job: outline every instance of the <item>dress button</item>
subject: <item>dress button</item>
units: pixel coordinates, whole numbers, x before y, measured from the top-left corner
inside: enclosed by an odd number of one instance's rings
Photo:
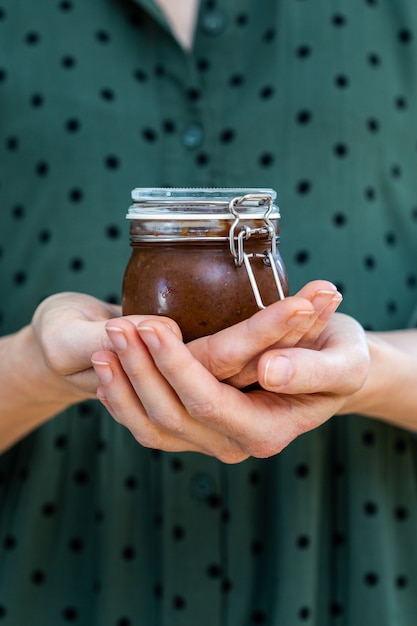
[[[203,30],[206,34],[211,35],[218,35],[222,33],[224,29],[226,24],[226,20],[225,16],[221,11],[213,9],[209,11],[203,16],[201,24]]]
[[[182,139],[183,143],[187,148],[192,149],[198,148],[202,144],[204,139],[204,135],[203,128],[198,124],[194,123],[186,127],[182,135]]]
[[[216,486],[214,478],[208,474],[204,473],[198,473],[193,476],[190,482],[190,487],[191,495],[195,498],[199,500],[205,500],[211,496],[215,491]]]

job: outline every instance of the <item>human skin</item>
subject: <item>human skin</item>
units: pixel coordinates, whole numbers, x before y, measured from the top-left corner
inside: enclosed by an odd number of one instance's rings
[[[45,299],[36,310],[31,323],[20,331],[0,339],[0,450],[5,450],[31,431],[69,406],[90,398],[95,398],[99,381],[91,363],[92,354],[99,352],[106,354],[115,349],[106,329],[107,324],[128,324],[132,329],[146,318],[139,316],[120,319],[120,308],[109,305],[85,294],[61,293]],[[304,336],[306,342],[312,341],[321,331],[341,300],[333,285],[324,281],[314,281],[301,290],[299,294],[269,307],[241,325],[230,328],[222,334],[196,341],[188,346],[211,374],[219,379],[229,378],[228,384],[242,387],[256,381],[256,357],[270,346],[296,344]],[[153,318],[148,316],[146,320],[157,320],[180,335],[177,325],[166,318]]]
[[[297,341],[290,333],[265,351],[259,350],[257,358],[241,352],[246,364],[236,356],[241,335],[237,327],[185,346],[171,328],[155,320],[145,320],[136,325],[131,320],[121,319],[109,323],[106,327],[113,344],[114,353],[102,352],[93,355],[93,364],[101,382],[97,395],[116,420],[125,425],[142,445],[173,451],[193,450],[212,455],[228,463],[239,462],[250,456],[262,458],[277,454],[299,435],[319,426],[335,414],[357,413],[382,420],[410,430],[417,430],[417,387],[414,380],[417,367],[417,330],[404,330],[382,333],[368,333],[351,317],[337,313],[329,318],[330,303],[321,317],[328,322],[318,333],[317,319],[309,331],[306,315],[304,330]],[[246,328],[246,347],[259,332],[251,328],[255,315]],[[246,393],[238,388],[251,383],[255,377],[261,388]],[[217,377],[210,370],[218,356],[221,360],[215,367]]]

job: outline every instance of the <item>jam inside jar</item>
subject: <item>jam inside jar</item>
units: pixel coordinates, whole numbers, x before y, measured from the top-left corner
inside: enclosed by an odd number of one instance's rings
[[[126,217],[130,220],[130,239],[132,253],[124,274],[122,297],[123,314],[163,315],[173,319],[179,324],[185,342],[216,332],[249,317],[260,309],[288,295],[288,283],[286,271],[278,250],[280,212],[275,204],[276,192],[271,189],[185,188],[139,188],[132,191],[133,202]]]

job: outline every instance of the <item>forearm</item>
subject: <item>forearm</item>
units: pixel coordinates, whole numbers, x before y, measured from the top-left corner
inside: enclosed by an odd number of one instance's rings
[[[48,369],[43,358],[39,345],[35,339],[33,330],[31,326],[27,326],[17,333],[4,337],[0,341],[0,453],[5,450],[39,426],[71,404],[81,399],[74,396],[59,377]]]
[[[349,399],[340,413],[348,413],[353,412],[383,420],[404,428],[417,431],[417,330],[404,330],[400,331],[381,333],[367,333],[367,337],[370,354],[370,371],[364,386]]]

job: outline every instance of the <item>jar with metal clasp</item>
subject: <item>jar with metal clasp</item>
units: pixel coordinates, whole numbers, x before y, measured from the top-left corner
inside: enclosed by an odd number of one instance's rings
[[[275,202],[276,192],[270,189],[207,188],[139,188],[132,191],[132,203],[126,216],[130,223],[130,241],[132,252],[124,274],[122,300],[123,314],[155,314],[169,317],[177,321],[186,342],[216,332],[249,317],[260,309],[288,295],[288,283],[286,271],[278,249],[279,241],[279,210]]]

